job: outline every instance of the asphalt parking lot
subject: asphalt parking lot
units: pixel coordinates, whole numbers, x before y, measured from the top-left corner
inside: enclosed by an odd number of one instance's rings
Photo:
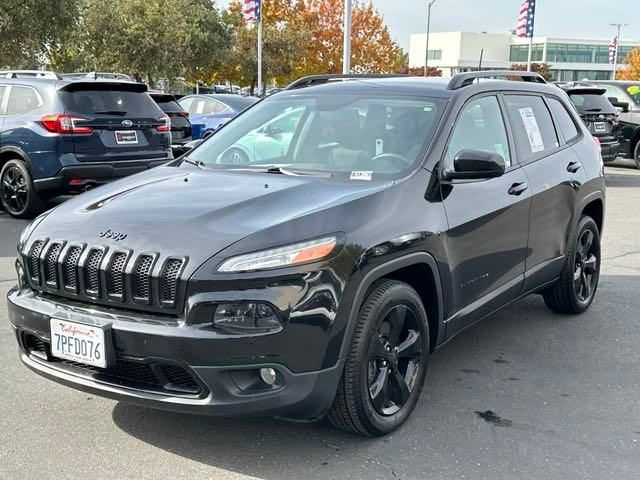
[[[8,325],[4,297],[14,282],[13,258],[17,236],[26,222],[11,220],[0,210],[0,479],[138,479],[149,478],[204,479],[458,479],[640,479],[640,327],[640,215],[640,172],[622,160],[607,170],[608,201],[603,248],[603,270],[598,294],[592,309],[580,317],[564,317],[550,313],[539,296],[522,300],[463,333],[432,357],[424,393],[411,419],[397,432],[383,439],[364,439],[336,431],[326,424],[292,424],[269,419],[222,419],[179,415],[140,408],[80,393],[45,380],[23,367],[17,358],[15,341]]]

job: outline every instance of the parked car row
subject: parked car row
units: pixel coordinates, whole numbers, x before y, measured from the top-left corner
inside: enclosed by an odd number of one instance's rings
[[[592,135],[601,142],[603,162],[611,162],[620,156],[634,160],[640,170],[640,82],[610,81],[556,83],[565,90]]]

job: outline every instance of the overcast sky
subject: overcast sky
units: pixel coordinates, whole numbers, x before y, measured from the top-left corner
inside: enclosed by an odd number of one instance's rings
[[[611,39],[615,30],[608,23],[632,23],[623,30],[622,38],[640,40],[640,0],[538,0],[535,31],[535,35],[579,37],[601,39]],[[505,33],[514,28],[521,0],[437,0],[432,9],[432,32],[461,30],[477,32]],[[410,34],[426,31],[426,0],[371,0],[373,4],[382,13],[394,39],[407,51]],[[219,6],[226,6],[229,0],[218,0]]]

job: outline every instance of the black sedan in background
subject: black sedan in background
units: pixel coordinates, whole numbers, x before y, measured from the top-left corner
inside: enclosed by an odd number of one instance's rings
[[[158,105],[162,111],[170,117],[171,125],[171,137],[172,149],[175,155],[181,152],[182,145],[192,140],[192,126],[189,117],[189,113],[183,109],[174,96],[170,94],[159,92],[149,92],[149,94]]]

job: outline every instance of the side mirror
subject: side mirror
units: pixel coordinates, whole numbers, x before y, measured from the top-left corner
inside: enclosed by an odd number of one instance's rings
[[[628,112],[629,110],[629,103],[627,102],[622,102],[616,97],[607,97],[610,102],[614,107],[622,109],[623,112]]]
[[[263,129],[263,133],[270,137],[274,137],[284,132],[279,128],[273,124],[269,124]]]
[[[447,179],[486,179],[499,177],[503,175],[506,167],[505,162],[502,156],[494,152],[482,150],[465,149],[459,152],[454,159],[454,167],[453,171],[448,172]]]

